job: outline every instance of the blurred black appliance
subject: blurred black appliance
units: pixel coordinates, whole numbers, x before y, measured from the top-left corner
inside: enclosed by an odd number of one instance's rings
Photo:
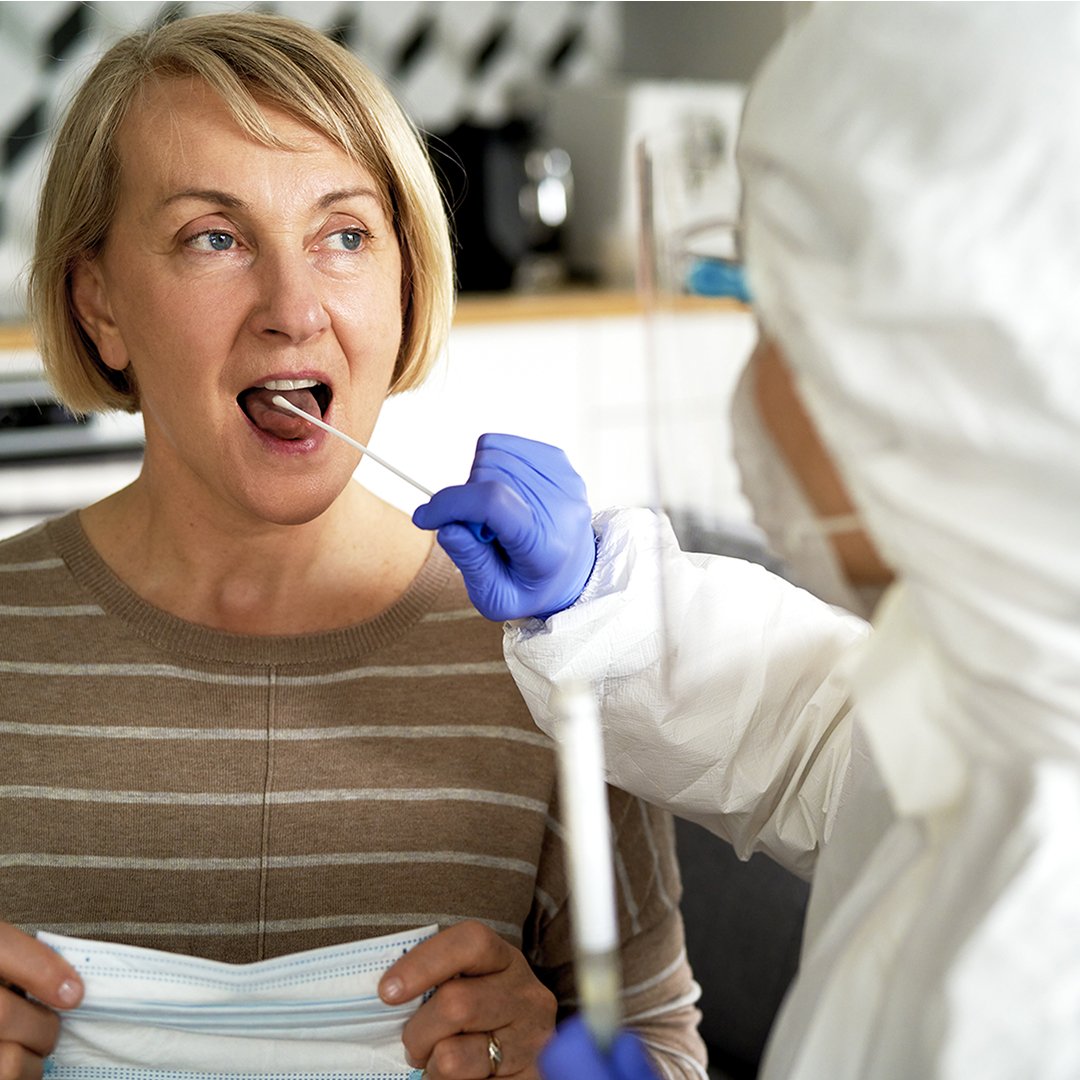
[[[139,417],[125,414],[93,414],[83,417],[74,416],[57,402],[51,389],[42,377],[32,373],[0,375],[0,461],[46,458],[63,455],[82,454],[88,455],[120,451],[142,451],[142,426]]]
[[[540,145],[530,124],[519,119],[494,128],[465,123],[436,140],[433,152],[452,219],[459,288],[464,292],[535,291],[560,284],[565,274],[560,248],[561,231],[571,211],[573,186],[570,158],[562,149]]]
[[[143,442],[141,417],[136,414],[114,413],[75,417],[60,405],[42,375],[36,357],[24,369],[0,370],[0,538],[8,537],[47,518],[103,498],[134,480],[140,470]],[[5,366],[5,358],[0,357],[0,367]]]

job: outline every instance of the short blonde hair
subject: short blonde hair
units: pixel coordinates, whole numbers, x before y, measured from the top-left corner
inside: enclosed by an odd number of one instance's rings
[[[103,55],[77,93],[56,136],[42,192],[29,279],[29,308],[45,369],[60,399],[76,413],[118,409],[134,413],[140,404],[134,380],[105,366],[77,317],[71,294],[72,272],[81,260],[94,258],[104,243],[117,207],[121,164],[115,145],[119,127],[146,84],[155,79],[198,77],[219,94],[245,133],[266,145],[280,146],[258,106],[274,105],[330,140],[371,173],[385,195],[402,254],[403,337],[391,385],[392,394],[421,384],[445,345],[454,305],[453,262],[444,202],[421,136],[382,82],[353,55],[313,28],[283,17],[248,12],[189,17],[125,37]]]

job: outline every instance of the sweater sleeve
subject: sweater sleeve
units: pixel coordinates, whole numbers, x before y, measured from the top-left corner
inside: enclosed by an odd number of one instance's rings
[[[844,665],[868,631],[865,622],[826,604],[758,566],[733,558],[683,553],[664,518],[641,510],[604,512],[593,521],[598,539],[598,562],[585,592],[576,604],[544,621],[531,619],[507,626],[503,652],[538,726],[553,735],[556,722],[548,702],[554,685],[570,680],[589,682],[599,698],[609,782],[698,823],[729,840],[742,858],[762,849],[794,872],[808,877],[836,817],[850,756],[852,736]]]
[[[694,980],[685,947],[684,929],[679,905],[681,889],[672,817],[666,812],[612,788],[611,797],[621,918],[624,1023],[641,1037],[663,1077],[705,1079],[706,1050],[697,1030],[701,1015],[696,1006],[701,990]]]
[[[696,1029],[701,1018],[696,1003],[700,995],[686,955],[683,924],[679,907],[681,887],[671,815],[617,789],[609,789],[619,926],[623,1023],[642,1038],[663,1080],[706,1080],[706,1049]],[[561,825],[554,819],[549,822],[548,844],[540,867],[529,958],[539,978],[556,994],[561,1019],[577,1010],[568,891],[565,875]]]

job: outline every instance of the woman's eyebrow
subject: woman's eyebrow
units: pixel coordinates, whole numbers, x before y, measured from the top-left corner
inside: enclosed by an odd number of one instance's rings
[[[164,208],[178,201],[186,199],[193,199],[206,202],[219,204],[232,209],[239,208],[245,205],[241,199],[226,192],[214,189],[183,189],[168,196],[160,202],[160,207]]]
[[[369,187],[358,187],[329,192],[318,200],[316,206],[321,209],[328,209],[340,202],[353,198],[365,198],[376,202],[381,205],[382,201],[377,192]]]
[[[161,201],[160,206],[164,208],[176,202],[189,199],[218,204],[231,209],[243,208],[246,204],[235,195],[216,189],[200,189],[190,188],[174,192]],[[354,198],[368,199],[381,205],[382,201],[376,191],[368,186],[335,190],[320,197],[314,205],[319,209],[328,209],[341,202]]]

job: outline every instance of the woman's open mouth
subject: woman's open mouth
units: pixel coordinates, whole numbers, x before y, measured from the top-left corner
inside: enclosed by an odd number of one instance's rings
[[[321,419],[329,408],[333,393],[327,385],[312,379],[271,379],[242,391],[237,398],[238,405],[257,428],[278,438],[292,440],[307,438],[312,434],[312,427],[301,418],[272,404],[273,396],[280,395],[308,414]]]

